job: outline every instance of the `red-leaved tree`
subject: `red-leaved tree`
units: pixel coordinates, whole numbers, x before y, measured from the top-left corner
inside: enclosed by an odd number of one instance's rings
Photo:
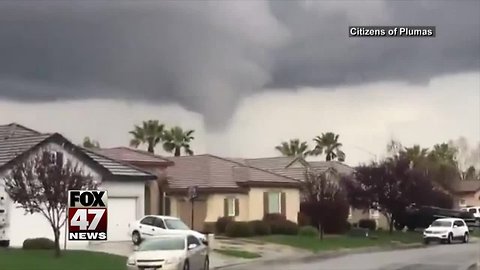
[[[14,202],[18,204],[25,210],[27,214],[40,213],[47,219],[54,233],[55,249],[55,254],[58,258],[61,254],[59,240],[60,236],[60,229],[65,225],[66,219],[66,212],[68,196],[68,190],[77,190],[92,189],[96,188],[95,183],[90,175],[86,174],[81,166],[68,160],[64,160],[62,153],[57,153],[53,156],[48,150],[44,150],[25,161],[20,162],[14,165],[10,172],[5,178],[5,187],[7,193]]]

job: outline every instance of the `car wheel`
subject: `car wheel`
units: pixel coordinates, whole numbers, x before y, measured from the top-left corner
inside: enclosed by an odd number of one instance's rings
[[[183,270],[189,270],[190,269],[189,266],[189,262],[187,261],[185,261],[184,265]]]
[[[132,241],[134,244],[135,245],[139,245],[141,242],[141,237],[139,232],[138,231],[134,231],[132,234]]]
[[[463,238],[463,243],[468,243],[469,241],[469,234],[467,233],[466,232]]]
[[[209,259],[207,256],[205,259],[204,266],[203,270],[209,270]]]
[[[9,247],[10,241],[8,240],[1,240],[0,243],[0,247]]]
[[[447,241],[448,244],[451,244],[452,243],[452,239],[453,237],[451,232],[448,236]]]

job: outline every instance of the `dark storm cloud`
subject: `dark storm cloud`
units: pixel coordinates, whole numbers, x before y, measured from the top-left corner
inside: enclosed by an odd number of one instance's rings
[[[320,1],[237,2],[109,1],[61,1],[36,3],[28,2],[0,2],[0,97],[25,101],[44,101],[56,99],[111,98],[140,100],[152,102],[177,102],[188,109],[202,113],[210,125],[222,125],[229,117],[240,99],[265,87],[286,88],[301,86],[320,86],[386,80],[400,80],[414,82],[425,82],[433,76],[479,69],[480,27],[480,1],[411,1],[370,2]],[[437,25],[437,39],[348,39],[347,26],[360,24],[379,25]]]

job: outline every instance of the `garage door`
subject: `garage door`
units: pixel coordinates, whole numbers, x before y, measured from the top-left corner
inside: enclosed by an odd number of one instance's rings
[[[128,224],[136,220],[136,213],[137,209],[136,204],[136,198],[115,198],[110,197],[108,200],[108,241],[120,241],[129,240],[130,238],[128,235]]]

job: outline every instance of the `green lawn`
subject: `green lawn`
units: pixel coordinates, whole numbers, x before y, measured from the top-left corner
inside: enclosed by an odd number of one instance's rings
[[[0,269],[3,270],[122,270],[126,269],[126,258],[119,256],[102,253],[85,251],[63,251],[61,258],[55,258],[53,250],[29,250],[27,251],[19,249],[0,249]]]
[[[293,235],[273,235],[256,238],[266,242],[271,242],[310,250],[315,252],[329,250],[335,250],[345,248],[356,248],[372,246],[387,246],[396,243],[421,243],[422,239],[422,234],[413,232],[395,232],[391,235],[386,232],[374,232],[371,238],[360,237],[356,237],[345,235],[326,235],[322,241],[316,237],[309,237]]]
[[[248,259],[252,259],[261,257],[261,255],[260,254],[246,251],[234,249],[214,249],[215,252],[225,255],[235,257],[243,258]]]

